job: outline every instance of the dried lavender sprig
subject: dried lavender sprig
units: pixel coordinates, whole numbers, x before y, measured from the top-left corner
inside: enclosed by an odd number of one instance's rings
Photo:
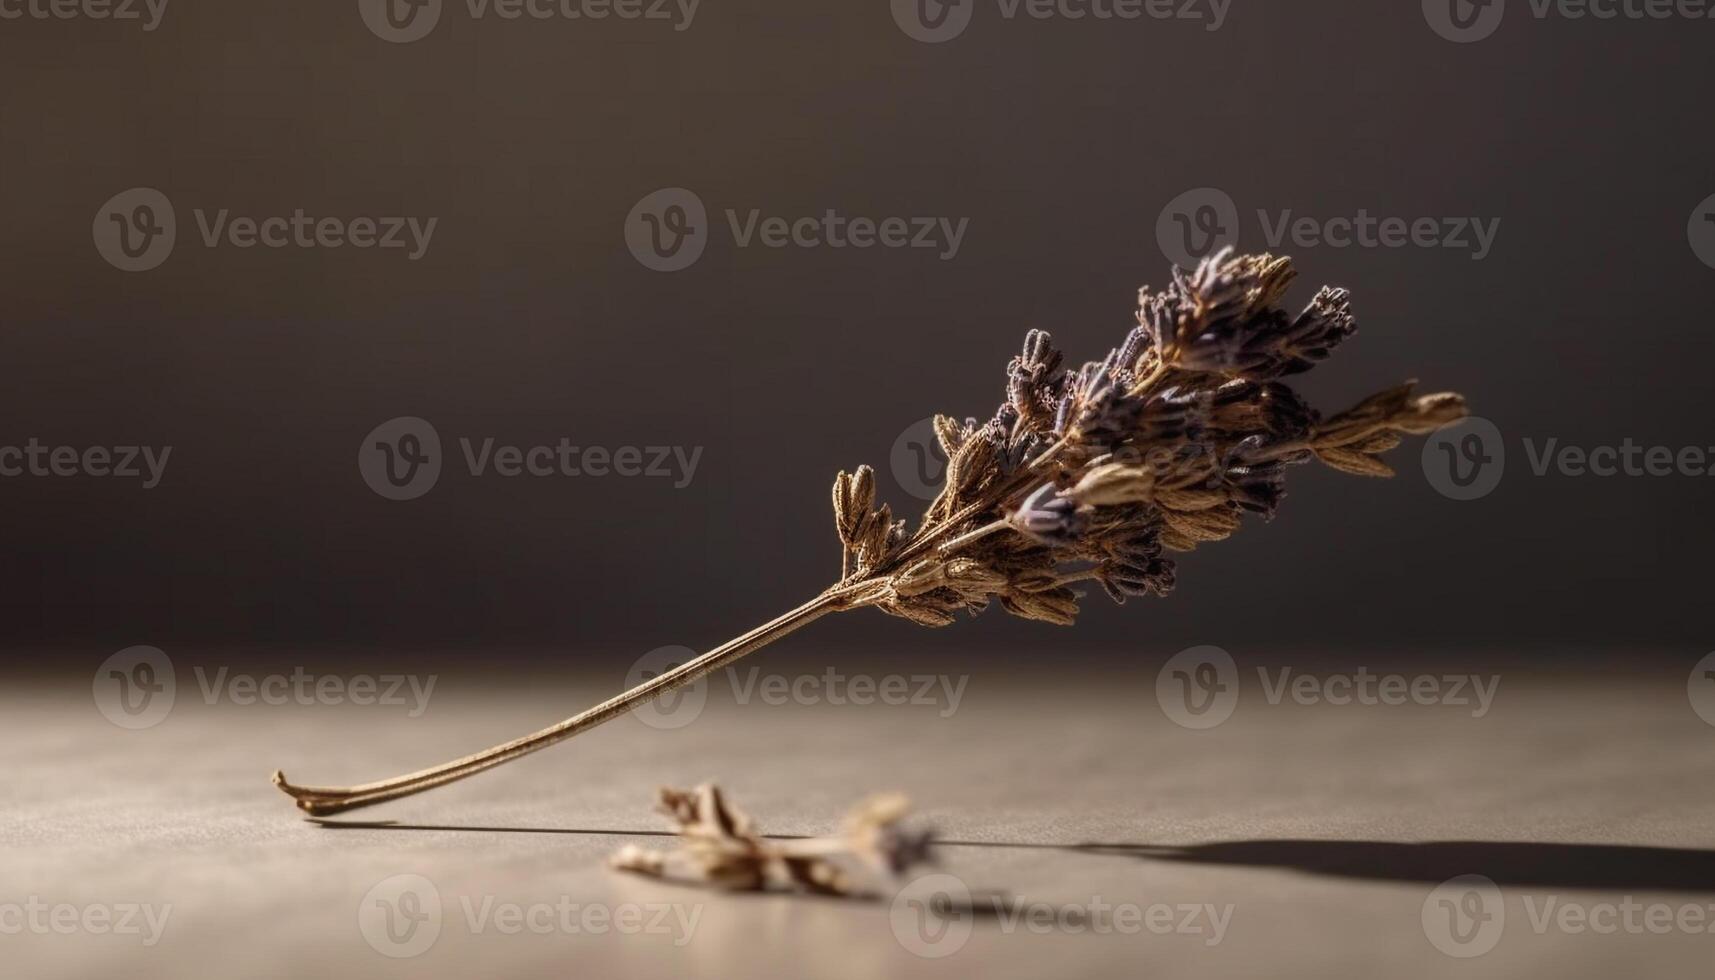
[[[830,613],[871,606],[924,625],[945,626],[996,601],[1013,615],[1059,624],[1075,622],[1081,596],[1071,585],[1096,580],[1113,600],[1171,593],[1178,577],[1170,553],[1231,536],[1247,513],[1271,520],[1284,497],[1286,467],[1318,460],[1340,471],[1367,476],[1392,475],[1378,455],[1398,445],[1403,435],[1428,433],[1465,415],[1464,399],[1454,394],[1417,396],[1410,383],[1381,392],[1340,414],[1323,418],[1280,380],[1321,363],[1356,330],[1347,291],[1325,288],[1296,316],[1276,306],[1295,276],[1290,259],[1235,255],[1229,248],[1190,271],[1175,269],[1167,290],[1141,290],[1137,326],[1101,360],[1067,371],[1047,332],[1033,330],[1008,366],[1004,400],[990,420],[936,418],[935,432],[949,458],[941,491],[914,532],[875,501],[875,476],[868,466],[837,476],[833,490],[836,532],[842,544],[842,579],[802,606],[553,727],[452,762],[388,780],[344,788],[296,787],[277,771],[274,782],[310,814],[328,814],[392,800],[466,777],[574,736],[718,669]]]

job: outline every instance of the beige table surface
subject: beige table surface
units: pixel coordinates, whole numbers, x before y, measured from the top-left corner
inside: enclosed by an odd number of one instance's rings
[[[1667,657],[1635,667],[1538,673],[1503,669],[1492,710],[1476,719],[1470,706],[1270,704],[1252,669],[1230,721],[1193,732],[1168,720],[1155,699],[1155,662],[1098,680],[1056,681],[1046,672],[973,671],[955,712],[946,704],[738,704],[719,682],[694,724],[662,731],[627,716],[576,741],[433,794],[336,819],[397,821],[400,827],[327,829],[303,820],[266,782],[276,765],[301,781],[336,782],[386,776],[522,734],[612,690],[611,680],[535,671],[500,682],[444,673],[420,718],[397,706],[208,704],[182,664],[172,715],[142,732],[117,729],[93,707],[88,676],[11,683],[0,697],[6,764],[0,792],[0,929],[27,904],[171,907],[159,937],[13,928],[0,936],[0,974],[10,977],[784,977],[1017,976],[1533,977],[1708,976],[1715,967],[1715,936],[1683,924],[1715,913],[1715,732],[1688,705],[1686,663]],[[663,845],[652,789],[717,777],[770,833],[825,833],[854,799],[877,789],[905,790],[945,840],[941,869],[968,888],[977,912],[956,903],[928,921],[941,944],[924,947],[909,937],[916,905],[714,893],[606,871],[604,858],[625,843]],[[360,916],[376,885],[403,874],[426,878],[442,907],[433,944],[415,956],[383,956],[366,937]],[[1468,873],[1495,880],[1505,918],[1497,945],[1479,957],[1452,958],[1431,942],[1444,880]],[[1579,929],[1580,914],[1601,926],[1629,900],[1675,920],[1667,932]],[[502,929],[489,909],[536,907],[540,932]],[[590,906],[617,917],[633,906],[643,921],[624,933],[585,916]],[[1171,929],[1123,928],[1131,909],[1160,925],[1171,906]],[[1404,675],[1457,669],[1423,657]]]

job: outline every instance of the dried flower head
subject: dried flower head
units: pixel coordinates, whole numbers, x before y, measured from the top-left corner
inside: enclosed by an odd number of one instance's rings
[[[1006,369],[1003,400],[990,419],[936,417],[933,430],[948,459],[942,488],[913,532],[877,499],[874,472],[867,466],[837,476],[833,488],[834,524],[843,551],[841,579],[809,602],[631,690],[535,734],[407,776],[346,788],[299,787],[277,772],[274,781],[312,815],[332,813],[398,798],[451,782],[564,740],[718,669],[830,613],[869,607],[927,626],[946,626],[995,602],[1012,615],[1063,625],[1074,623],[1082,596],[1072,586],[1095,581],[1117,603],[1135,596],[1166,596],[1177,584],[1173,554],[1224,539],[1238,530],[1247,514],[1271,520],[1283,499],[1287,467],[1313,461],[1362,477],[1393,475],[1380,456],[1407,435],[1426,434],[1465,415],[1464,399],[1455,394],[1415,395],[1412,382],[1382,392],[1341,413],[1323,417],[1282,380],[1324,362],[1356,329],[1348,292],[1325,287],[1296,315],[1278,307],[1296,275],[1288,258],[1236,255],[1228,248],[1189,271],[1174,269],[1170,287],[1139,292],[1138,325],[1102,358],[1068,370],[1047,332],[1032,330]],[[712,788],[688,804],[683,794],[667,802],[683,824],[712,875],[753,883],[777,859],[733,842],[753,839]]]
[[[1172,553],[1234,534],[1247,514],[1271,520],[1281,503],[1287,466],[1318,460],[1344,472],[1375,477],[1393,474],[1377,455],[1398,445],[1402,434],[1423,434],[1464,416],[1463,399],[1451,394],[1415,396],[1411,384],[1390,389],[1332,417],[1322,417],[1280,378],[1310,370],[1356,330],[1347,291],[1325,287],[1295,316],[1276,306],[1296,276],[1289,258],[1237,256],[1229,249],[1204,261],[1194,273],[1176,269],[1169,289],[1140,291],[1138,326],[1103,358],[1066,371],[1047,333],[1033,330],[1007,369],[1005,399],[988,423],[937,418],[934,428],[949,460],[945,484],[914,535],[901,534],[885,506],[873,510],[874,477],[868,466],[838,477],[835,490],[836,521],[846,557],[849,606],[868,605],[925,625],[949,625],[959,610],[979,611],[995,600],[1014,615],[1061,624],[1072,623],[1078,610],[1077,581],[1096,581],[1118,603],[1132,596],[1165,596],[1177,582]]]
[[[717,786],[705,783],[690,791],[661,788],[658,808],[675,822],[682,842],[678,851],[664,852],[628,845],[609,859],[612,867],[651,876],[697,882],[731,890],[795,889],[821,894],[849,896],[867,895],[862,877],[854,872],[854,863],[876,874],[901,875],[915,865],[932,862],[929,831],[905,829],[901,824],[910,807],[902,795],[872,797],[851,811],[839,836],[815,838],[775,839],[761,836],[748,816],[731,805]]]

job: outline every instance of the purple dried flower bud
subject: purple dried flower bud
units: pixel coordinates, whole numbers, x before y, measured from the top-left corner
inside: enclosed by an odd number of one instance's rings
[[[1070,428],[1056,428],[1086,444],[1105,447],[1117,444],[1133,434],[1145,407],[1143,399],[1129,394],[1131,375],[1118,365],[1118,352],[1114,351],[1103,362],[1086,364],[1070,387],[1073,406]],[[1061,409],[1062,417],[1069,408],[1063,402]]]
[[[1113,558],[1126,563],[1139,564],[1160,558],[1163,553],[1163,547],[1160,537],[1161,526],[1158,517],[1155,522],[1141,530],[1130,534],[1126,537],[1108,542],[1104,550]]]
[[[1270,443],[1291,442],[1307,437],[1320,418],[1291,387],[1279,382],[1259,382],[1240,379],[1224,384],[1213,393],[1210,403],[1212,407],[1211,426],[1225,439],[1241,439],[1250,435],[1266,436]]]
[[[1007,401],[1028,424],[1040,425],[1051,415],[1057,392],[1061,354],[1053,348],[1050,334],[1041,330],[1030,330],[1026,336],[1022,352],[1010,361],[1007,368]]]
[[[1144,286],[1139,292],[1139,308],[1137,312],[1140,327],[1148,337],[1153,348],[1165,358],[1177,344],[1177,334],[1180,315],[1179,295],[1173,292],[1157,293]]]
[[[1049,448],[1051,440],[1042,434],[1028,431],[1012,440],[1002,453],[1000,464],[1003,473],[1008,474],[1015,472]]]
[[[1149,396],[1143,403],[1133,426],[1133,431],[1137,440],[1156,443],[1169,443],[1180,440],[1198,440],[1209,421],[1211,403],[1207,394],[1193,389],[1175,386],[1162,389]]]
[[[1052,432],[1057,436],[1063,436],[1067,434],[1073,414],[1077,408],[1078,400],[1074,385],[1068,385],[1057,401],[1054,420],[1052,426]]]
[[[1016,529],[1042,544],[1057,547],[1069,544],[1077,538],[1082,525],[1077,509],[1076,501],[1061,494],[1057,487],[1050,483],[1041,486],[1027,497],[1017,510],[1009,515],[1009,521]]]
[[[1344,289],[1324,287],[1301,314],[1288,327],[1278,349],[1277,355],[1268,366],[1268,376],[1277,377],[1301,373],[1309,370],[1330,356],[1333,350],[1356,332],[1356,325],[1350,302],[1350,292]]]
[[[1118,363],[1131,372],[1136,372],[1140,361],[1153,346],[1153,335],[1150,329],[1140,324],[1131,330],[1116,352]]]
[[[1319,414],[1292,388],[1282,383],[1272,382],[1263,386],[1258,398],[1262,416],[1268,434],[1279,440],[1292,441],[1306,438],[1319,421]]]
[[[1109,562],[1102,565],[1098,572],[1098,578],[1105,590],[1116,603],[1123,604],[1127,597],[1155,595],[1164,597],[1171,592],[1176,584],[1176,565],[1171,560],[1158,558],[1136,563],[1122,562]]]
[[[1328,290],[1306,314],[1295,320],[1272,306],[1295,277],[1289,261],[1265,255],[1234,257],[1230,248],[1202,262],[1194,272],[1174,269],[1174,287],[1164,294],[1140,293],[1139,318],[1163,359],[1183,369],[1264,379],[1304,368],[1322,359],[1350,330],[1350,316],[1344,313],[1343,298]]]
[[[1255,382],[1240,378],[1233,378],[1219,385],[1209,394],[1211,406],[1218,409],[1234,405],[1245,405],[1256,395],[1258,388]]]
[[[1024,414],[1028,412],[1035,396],[1035,389],[1028,376],[1020,372],[1010,371],[1007,383],[1007,401],[1004,405],[1017,414]]]
[[[1243,508],[1268,520],[1274,517],[1285,494],[1286,464],[1278,460],[1250,465],[1238,464],[1227,467],[1223,475],[1230,497]]]
[[[1074,428],[1078,440],[1091,446],[1110,447],[1123,441],[1135,431],[1144,406],[1141,400],[1128,397],[1117,388],[1107,388],[1094,394],[1083,406],[1077,417]]]
[[[1196,270],[1188,273],[1184,269],[1175,268],[1173,275],[1176,288],[1184,295],[1211,316],[1218,317],[1247,312],[1250,306],[1248,296],[1251,286],[1246,276],[1247,268],[1243,260],[1234,260],[1234,246],[1227,246],[1217,253],[1202,260]]]
[[[1052,336],[1046,331],[1033,329],[1026,333],[1022,352],[1015,362],[1035,376],[1045,378],[1058,369],[1062,361],[1062,354],[1052,346]]]

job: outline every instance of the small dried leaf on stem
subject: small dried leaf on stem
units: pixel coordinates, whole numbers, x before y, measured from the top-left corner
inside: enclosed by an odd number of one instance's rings
[[[838,836],[779,840],[762,836],[748,816],[735,808],[715,784],[703,784],[690,791],[661,788],[658,808],[676,823],[681,847],[669,853],[628,845],[611,857],[610,867],[650,876],[685,881],[730,890],[800,890],[814,893],[854,897],[872,895],[867,879],[882,875],[900,876],[914,866],[932,861],[930,832],[902,826],[910,807],[904,797],[895,794],[873,797],[852,810]]]

